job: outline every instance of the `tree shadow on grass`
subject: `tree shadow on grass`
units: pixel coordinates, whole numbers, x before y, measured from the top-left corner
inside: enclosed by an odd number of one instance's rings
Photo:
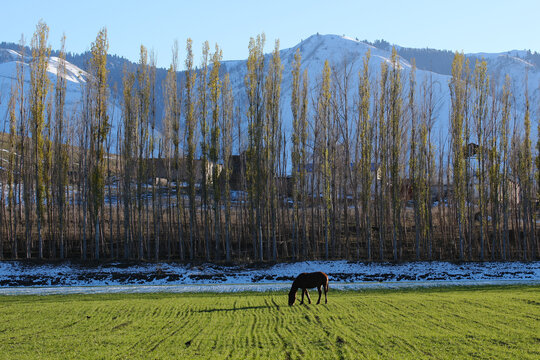
[[[266,306],[252,306],[240,307],[230,308],[212,309],[198,310],[194,312],[203,313],[224,312],[231,312],[243,310],[267,309],[276,308],[275,306],[270,306],[264,305]]]

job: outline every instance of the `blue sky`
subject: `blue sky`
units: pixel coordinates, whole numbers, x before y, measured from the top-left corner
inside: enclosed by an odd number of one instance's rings
[[[78,52],[88,50],[100,27],[107,26],[110,45],[109,52],[137,61],[141,43],[156,51],[159,66],[166,67],[170,63],[171,46],[176,38],[179,42],[181,65],[185,56],[185,40],[190,36],[193,40],[195,54],[199,54],[203,41],[208,40],[212,50],[216,41],[223,50],[224,60],[246,58],[249,38],[264,31],[267,39],[267,51],[271,50],[275,39],[280,39],[281,48],[291,47],[314,33],[345,35],[369,40],[384,39],[394,44],[411,47],[428,47],[469,52],[497,52],[515,49],[529,49],[540,52],[540,20],[540,0],[504,0],[405,1],[390,0],[352,1],[296,1],[292,0],[250,1],[195,1],[139,1],[95,0],[82,2],[76,1],[0,1],[0,41],[18,42],[22,33],[29,42],[38,19],[42,19],[50,26],[50,44],[57,49],[63,32],[67,36],[67,51]]]

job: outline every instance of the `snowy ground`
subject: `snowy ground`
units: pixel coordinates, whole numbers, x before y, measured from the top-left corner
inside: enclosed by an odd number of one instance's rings
[[[497,262],[477,263],[415,262],[398,264],[386,263],[362,263],[342,261],[307,261],[294,263],[223,266],[211,264],[192,265],[164,263],[133,264],[119,263],[111,263],[92,266],[70,263],[40,265],[17,262],[0,262],[0,295],[88,293],[145,292],[224,292],[286,290],[294,278],[301,272],[324,271],[329,275],[331,289],[355,289],[421,287],[456,285],[521,284],[540,284],[540,262]]]

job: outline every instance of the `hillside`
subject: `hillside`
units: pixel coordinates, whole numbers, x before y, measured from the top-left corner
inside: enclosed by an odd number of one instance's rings
[[[23,58],[19,52],[8,48],[0,48],[0,120],[5,122],[0,129],[0,131],[7,132],[9,127],[8,122],[8,105],[12,87],[16,86],[17,78],[17,67],[21,64],[24,74],[24,86],[27,93],[30,86],[30,63],[31,59],[27,56]],[[66,80],[66,94],[64,110],[64,116],[67,120],[67,131],[70,131],[75,123],[80,120],[82,108],[83,94],[89,74],[84,70],[66,60],[66,73],[63,75]],[[48,63],[47,72],[50,82],[53,87],[48,93],[53,95],[57,77],[59,62],[59,58],[55,56],[50,56]],[[112,127],[112,134],[116,134],[121,113],[119,108],[115,103],[114,99],[111,99],[108,109]],[[76,136],[73,132],[71,136]],[[114,142],[115,138],[110,139]]]
[[[282,113],[285,131],[291,132],[292,117],[290,109],[291,66],[296,49],[300,49],[302,56],[302,71],[307,68],[312,90],[314,89],[321,72],[325,60],[329,60],[335,72],[340,73],[346,67],[350,77],[351,107],[357,90],[357,75],[362,66],[363,57],[369,48],[372,54],[370,66],[372,84],[378,80],[381,62],[390,62],[391,52],[391,45],[382,39],[371,43],[337,35],[323,35],[315,34],[293,47],[280,51],[283,68],[282,97]],[[472,68],[477,60],[484,58],[487,62],[492,84],[501,86],[507,73],[511,78],[513,86],[512,91],[517,102],[516,110],[521,113],[524,107],[525,79],[528,78],[528,87],[531,104],[537,104],[540,99],[540,92],[538,88],[540,81],[540,54],[515,50],[501,53],[482,53],[466,54]],[[448,82],[454,53],[446,50],[405,48],[395,45],[401,60],[403,72],[402,79],[406,79],[413,58],[418,69],[417,76],[418,88],[426,79],[432,79],[434,84],[434,93],[437,105],[434,135],[447,134],[449,105]],[[11,80],[15,78],[19,46],[13,43],[0,43],[0,74],[0,119],[5,117]],[[65,114],[71,114],[80,105],[81,88],[90,54],[86,52],[81,54],[68,53],[66,57],[71,73],[68,79],[68,90],[70,94],[70,103]],[[118,94],[122,94],[122,78],[124,68],[134,70],[137,64],[116,55],[108,55],[109,84],[113,101],[118,103]],[[245,100],[244,78],[246,71],[246,60],[223,61],[221,73],[230,72],[237,105],[243,107]],[[160,124],[163,113],[163,90],[162,85],[167,70],[159,67],[156,72],[156,86],[157,120]],[[54,83],[57,51],[52,51],[49,69],[51,79]],[[178,80],[181,85],[184,79],[184,72],[178,72]],[[533,119],[538,112],[537,106],[531,106]],[[26,53],[30,54],[30,49],[26,48]],[[116,117],[120,115],[118,107]],[[314,99],[313,90],[310,96]],[[81,79],[76,77],[81,73]],[[403,91],[407,91],[406,84]]]

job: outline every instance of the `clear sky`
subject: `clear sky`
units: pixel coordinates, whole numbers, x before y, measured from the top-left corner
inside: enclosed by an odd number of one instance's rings
[[[158,66],[165,67],[170,63],[171,46],[176,38],[179,42],[181,65],[185,56],[185,40],[190,36],[193,40],[195,54],[199,54],[203,41],[208,40],[212,50],[216,41],[223,50],[225,60],[246,58],[249,38],[265,31],[267,42],[267,52],[271,50],[275,39],[280,39],[281,48],[288,48],[315,33],[345,35],[369,40],[384,39],[393,44],[409,47],[424,47],[471,52],[498,52],[515,49],[527,49],[540,52],[540,0],[466,0],[415,0],[405,1],[391,0],[351,1],[240,0],[172,1],[148,0],[144,1],[92,0],[88,1],[28,0],[11,1],[0,0],[0,41],[18,42],[23,33],[28,43],[40,18],[50,26],[50,44],[58,49],[62,32],[66,34],[67,51],[78,52],[88,50],[99,29],[104,26],[108,29],[110,52],[137,61],[139,52],[139,45],[143,44],[157,53]]]

